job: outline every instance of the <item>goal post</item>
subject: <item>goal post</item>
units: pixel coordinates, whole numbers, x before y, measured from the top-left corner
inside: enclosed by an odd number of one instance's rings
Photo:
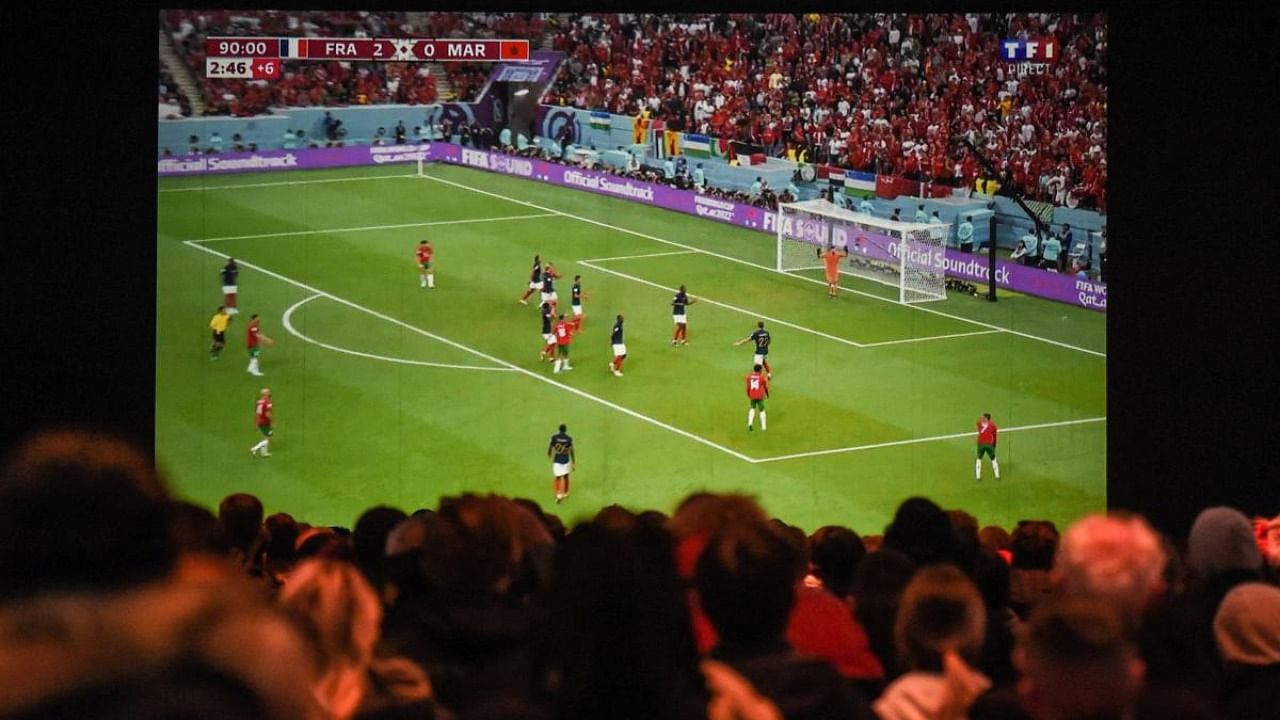
[[[898,222],[844,209],[822,199],[779,205],[776,239],[776,270],[789,273],[823,269],[823,262],[818,253],[830,247],[846,250],[849,256],[841,261],[840,273],[897,288],[900,303],[919,303],[945,299],[945,248],[951,224]]]

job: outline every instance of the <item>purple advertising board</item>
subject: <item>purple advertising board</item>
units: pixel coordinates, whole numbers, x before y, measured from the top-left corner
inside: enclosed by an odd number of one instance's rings
[[[157,163],[158,177],[174,177],[284,170],[304,170],[390,163],[416,162],[420,157],[427,158],[427,146],[394,145],[390,146],[364,146],[337,148],[278,150],[207,155],[187,155],[160,158]]]
[[[198,155],[161,158],[156,169],[160,178],[280,170],[298,170],[392,163],[411,163],[420,159],[455,164],[620,198],[772,234],[777,233],[778,213],[741,203],[703,196],[697,193],[582,168],[441,143],[414,146],[364,146],[344,148],[287,150],[205,156]],[[997,260],[996,286],[1105,313],[1107,285],[1066,274],[1059,274]],[[984,257],[948,248],[944,253],[931,252],[926,260],[934,265],[945,264],[946,275],[982,285],[988,282],[989,269]],[[874,241],[861,246],[881,260],[891,259],[898,250],[895,238],[875,235]],[[794,217],[784,233],[801,239],[817,231]]]

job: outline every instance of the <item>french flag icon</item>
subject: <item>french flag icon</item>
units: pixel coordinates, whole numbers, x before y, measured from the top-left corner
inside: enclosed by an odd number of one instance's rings
[[[280,58],[303,58],[307,57],[307,44],[305,38],[280,38]]]

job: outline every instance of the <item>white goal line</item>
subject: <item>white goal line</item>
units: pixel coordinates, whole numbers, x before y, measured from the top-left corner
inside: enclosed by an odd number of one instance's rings
[[[202,243],[237,240],[243,240],[359,232],[453,225],[533,219],[540,218],[557,217],[557,213],[538,213],[532,214],[484,218],[476,218],[441,221],[432,221],[386,225],[377,225],[342,228],[271,233],[235,236],[228,236],[200,239],[193,239],[188,242]]]

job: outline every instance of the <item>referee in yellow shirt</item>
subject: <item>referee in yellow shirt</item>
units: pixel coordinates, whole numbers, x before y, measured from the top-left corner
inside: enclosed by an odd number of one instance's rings
[[[209,324],[212,331],[212,343],[210,349],[210,356],[212,360],[218,359],[219,354],[225,345],[225,333],[233,317],[226,312],[225,306],[220,306],[212,318]]]

